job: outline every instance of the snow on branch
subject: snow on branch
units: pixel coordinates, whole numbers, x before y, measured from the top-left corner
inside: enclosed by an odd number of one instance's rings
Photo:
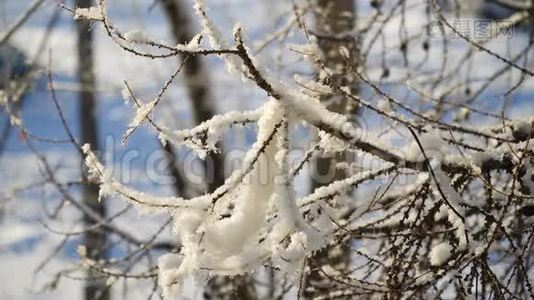
[[[126,138],[147,119],[155,129],[162,143],[190,147],[203,160],[209,152],[217,152],[224,135],[233,125],[257,124],[257,138],[247,150],[241,165],[215,190],[190,199],[175,197],[158,197],[130,188],[116,181],[87,145],[83,146],[86,164],[94,180],[100,187],[100,197],[115,195],[148,212],[168,214],[172,218],[173,232],[181,248],[161,256],[158,262],[158,279],[165,299],[173,299],[182,295],[185,279],[252,274],[262,266],[269,265],[285,279],[293,282],[299,297],[301,284],[307,280],[308,291],[317,292],[324,282],[335,283],[337,290],[323,292],[317,299],[341,296],[425,297],[433,293],[438,297],[448,288],[461,286],[456,293],[466,296],[480,275],[496,284],[487,288],[506,294],[506,287],[489,274],[488,256],[510,252],[514,272],[522,272],[523,283],[517,289],[530,290],[529,274],[523,260],[531,237],[524,237],[526,221],[519,215],[534,205],[532,169],[534,125],[531,119],[517,120],[474,108],[473,100],[458,105],[434,99],[431,111],[417,108],[414,102],[395,97],[392,85],[400,83],[410,85],[412,78],[393,83],[374,79],[355,57],[354,41],[336,33],[324,36],[306,27],[306,19],[297,15],[288,22],[298,24],[306,39],[303,43],[285,48],[312,65],[317,72],[310,76],[294,75],[294,83],[269,70],[252,54],[243,38],[243,28],[238,22],[233,31],[233,45],[228,42],[208,14],[209,10],[204,0],[196,0],[193,5],[203,31],[188,43],[171,46],[153,42],[143,34],[133,31],[122,34],[109,21],[102,7],[80,11],[78,16],[102,22],[108,33],[124,50],[143,57],[160,58],[176,55],[217,55],[222,59],[229,74],[237,76],[252,87],[265,93],[263,105],[252,111],[232,111],[218,115],[192,128],[177,130],[157,125],[151,116],[163,94],[181,67],[171,76],[155,99],[144,103],[135,98],[129,86],[127,95],[135,101],[136,113],[126,132]],[[314,167],[320,161],[314,156],[333,154],[331,168],[338,174],[301,196],[303,189],[297,183],[306,166]],[[296,165],[292,165],[293,131],[303,123],[314,138]],[[503,122],[485,127],[451,120],[447,110],[463,110],[462,118],[467,118],[471,111]],[[357,267],[352,271],[340,262],[336,266],[321,263],[325,258],[333,260],[336,252],[357,253]],[[388,127],[384,132],[357,125],[353,118],[365,119],[369,114]],[[331,108],[340,102],[357,106],[363,112],[357,116]],[[157,54],[138,52],[136,44],[148,45],[166,52]],[[329,52],[324,49],[325,41],[344,44]],[[211,49],[201,48],[202,35],[208,38]],[[332,68],[329,60],[339,59],[340,71]],[[357,81],[339,80],[339,71]],[[90,268],[100,267],[96,262],[84,261]],[[417,85],[433,87],[429,82],[418,81]],[[294,3],[293,11],[299,13],[298,3]],[[461,278],[470,278],[465,285]],[[368,53],[358,53],[363,59]],[[406,58],[404,67],[411,65]]]
[[[220,139],[223,133],[228,130],[231,126],[248,124],[249,123],[256,123],[262,114],[263,107],[252,111],[235,111],[226,113],[222,115],[217,115],[193,128],[173,131],[163,127],[159,135],[161,142],[171,142],[174,146],[186,145],[197,152],[201,158],[205,157],[208,151],[217,151],[216,144]]]
[[[88,8],[76,8],[75,11],[74,19],[82,19],[99,21],[103,21],[105,17],[105,15],[106,7],[104,3],[104,6],[100,5],[93,6]]]

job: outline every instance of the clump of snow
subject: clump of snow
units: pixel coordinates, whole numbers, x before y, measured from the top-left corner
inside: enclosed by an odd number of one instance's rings
[[[530,137],[532,137],[534,120],[520,120],[522,121],[518,121],[513,124],[513,137],[516,139],[521,140],[525,140]]]
[[[306,92],[311,92],[318,95],[328,95],[333,93],[332,88],[329,86],[316,81],[308,80],[305,79],[301,76],[295,73],[294,78],[295,82],[304,87]]]
[[[140,106],[136,111],[136,115],[133,120],[133,122],[129,125],[132,126],[138,126],[142,121],[146,119],[148,115],[152,112],[157,102],[157,98],[145,104]]]
[[[164,287],[163,292],[164,299],[174,299],[178,297],[182,287],[181,282],[184,275],[183,272],[178,271],[182,263],[183,259],[179,254],[170,253],[162,256],[158,259],[159,275],[159,284]]]
[[[295,276],[298,271],[300,270],[304,260],[306,251],[306,246],[308,243],[306,234],[302,232],[296,232],[290,236],[290,241],[287,247],[283,248],[281,244],[276,247],[273,255],[272,259],[275,265],[282,267],[289,276]]]
[[[200,43],[202,36],[201,34],[197,34],[186,44],[179,44],[175,47],[178,51],[191,52],[199,51],[201,49],[200,47]]]
[[[453,248],[452,247],[448,242],[443,242],[439,244],[435,246],[434,246],[430,252],[429,257],[431,265],[436,266],[440,266],[444,264],[444,263],[448,261],[452,253]]]
[[[386,99],[380,99],[378,102],[378,109],[384,112],[388,113],[392,111],[392,106],[390,102]]]
[[[462,107],[456,114],[454,119],[458,121],[466,120],[469,118],[470,114],[470,109],[466,107]]]
[[[9,117],[10,123],[11,125],[16,126],[21,126],[22,124],[22,119],[18,117],[15,113],[12,112],[11,106],[9,102],[9,97],[8,93],[2,90],[0,90],[0,107],[1,107],[5,110]]]
[[[280,122],[282,115],[280,109],[280,105],[274,100],[270,100],[264,108],[262,116],[258,121],[258,134],[256,142],[246,156],[244,165],[252,165],[252,169],[246,177],[241,185],[239,196],[239,200],[235,205],[235,210],[232,216],[217,223],[209,224],[205,235],[208,245],[212,251],[224,255],[233,254],[240,249],[250,236],[258,230],[264,219],[269,199],[274,191],[274,177],[278,172],[278,167],[274,158],[277,152],[277,144],[273,139],[272,135],[278,122]],[[261,163],[253,163],[257,154],[264,147]]]
[[[97,6],[93,6],[88,8],[76,8],[75,11],[74,19],[80,19],[95,20],[100,21],[104,20],[104,15],[103,13],[104,9],[102,6],[98,5]]]
[[[352,94],[352,91],[350,87],[346,86],[341,86],[340,88],[344,93],[348,94]]]
[[[86,257],[87,255],[87,249],[84,245],[80,245],[79,247],[78,245],[77,252],[80,257]]]
[[[124,34],[124,38],[129,42],[147,42],[148,40],[147,36],[141,31],[136,29],[129,31]]]
[[[148,115],[152,112],[159,99],[155,99],[145,104],[139,106],[136,110],[136,114],[133,120],[129,123],[127,132],[126,132],[125,136],[129,136],[138,126],[140,126],[143,121],[147,119]]]
[[[444,219],[446,217],[448,217],[449,210],[448,210],[446,205],[441,205],[438,211],[434,216],[434,220],[437,221]]]
[[[295,44],[291,44],[289,47],[291,50],[303,55],[304,58],[309,61],[313,63],[317,61],[321,56],[321,52],[317,44],[315,43],[309,43],[307,44],[299,45]]]
[[[459,215],[458,217],[465,217],[464,209],[460,205],[462,202],[462,196],[456,191],[452,185],[450,178],[441,170],[441,163],[436,158],[431,161],[432,168],[434,172],[437,182],[446,199],[444,199],[448,204],[453,211],[454,209],[454,214]]]
[[[435,193],[437,197],[445,196],[444,202],[446,202],[448,210],[448,221],[456,228],[455,233],[459,243],[459,249],[464,251],[467,247],[468,240],[464,222],[465,216],[465,210],[461,205],[463,201],[461,196],[452,185],[450,178],[442,171],[440,166],[441,164],[439,160],[433,158],[431,165],[435,175],[436,183],[436,189]],[[437,191],[439,187],[443,193],[443,195]]]
[[[445,155],[449,151],[447,146],[441,138],[434,132],[432,134],[428,133],[420,134],[419,139],[426,154],[429,159],[433,159],[442,160]],[[418,144],[414,139],[412,142],[402,149],[402,151],[404,154],[404,158],[409,161],[421,161],[425,159]]]
[[[322,150],[323,148],[326,153],[332,153],[344,151],[348,149],[349,145],[338,138],[330,134],[320,130],[319,134],[320,140],[319,145],[320,143],[320,147]]]

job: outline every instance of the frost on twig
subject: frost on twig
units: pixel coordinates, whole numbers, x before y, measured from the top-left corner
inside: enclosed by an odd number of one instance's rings
[[[128,128],[124,136],[123,141],[129,136],[133,133],[134,130],[138,127],[147,119],[149,115],[153,110],[155,106],[158,102],[158,99],[155,99],[145,104],[142,104],[138,107],[137,107],[135,116],[132,121],[128,124]]]

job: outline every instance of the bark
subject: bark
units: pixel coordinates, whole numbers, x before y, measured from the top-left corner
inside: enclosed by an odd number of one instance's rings
[[[340,51],[341,47],[346,47],[351,55],[351,60],[357,65],[358,55],[354,35],[356,7],[353,0],[339,0],[335,1],[317,0],[316,23],[316,28],[315,32],[318,38],[318,44],[323,54],[326,67],[334,71],[333,79],[336,84],[350,87],[354,92],[358,92],[355,77],[351,75],[350,66]],[[315,159],[313,168],[311,190],[329,184],[334,181],[346,178],[346,171],[336,168],[336,164],[351,159],[344,153],[337,153],[333,155],[320,155]],[[310,260],[310,269],[314,270],[323,265],[329,265],[341,271],[346,268],[349,262],[350,253],[347,247],[339,246],[325,248],[315,254]],[[322,272],[312,270],[307,277],[305,282],[304,297],[312,298],[327,291],[331,287],[327,278],[323,278]],[[337,96],[323,99],[328,102],[327,109],[342,114],[356,115],[357,107],[352,106],[352,101]]]
[[[82,144],[90,143],[93,149],[99,150],[96,114],[95,78],[94,71],[94,61],[92,40],[92,32],[90,29],[90,22],[86,20],[76,20],[78,55],[78,68],[77,72],[81,90],[79,94],[79,104],[80,140]],[[106,247],[107,237],[105,231],[99,230],[91,230],[84,234],[84,240],[88,257],[95,260],[105,259],[106,255]],[[82,196],[85,204],[105,219],[106,211],[104,204],[98,201],[98,197],[99,189],[97,185],[89,183],[83,186]],[[105,300],[110,298],[108,288],[103,280],[88,280],[85,286],[84,295],[85,299],[90,300],[98,299]],[[76,7],[91,7],[92,1],[90,0],[76,0]],[[94,219],[84,215],[84,222],[87,227],[92,227],[95,223]],[[87,270],[87,277],[95,276],[94,271]],[[82,171],[84,178],[88,174],[84,166]]]

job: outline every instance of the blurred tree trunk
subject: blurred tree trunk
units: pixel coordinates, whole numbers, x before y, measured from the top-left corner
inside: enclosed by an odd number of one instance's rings
[[[210,94],[210,78],[203,65],[199,56],[189,56],[184,66],[184,77],[192,106],[193,122],[197,124],[210,119],[214,116],[213,101]],[[205,293],[205,298],[212,299],[255,299],[255,292],[252,280],[244,276],[238,276],[231,278],[221,276],[212,278],[209,283]],[[160,2],[170,25],[172,32],[177,43],[187,43],[194,37],[192,24],[189,18],[187,11],[179,0],[161,0]],[[224,183],[224,162],[221,154],[213,153],[206,157],[205,163],[207,190],[211,192]],[[174,156],[172,147],[165,149],[171,159]],[[178,174],[175,162],[171,161],[174,164],[172,172]],[[175,189],[184,189],[183,185],[178,184]],[[175,176],[176,181],[181,180]]]
[[[79,116],[81,140],[81,144],[90,143],[92,148],[99,151],[96,115],[95,78],[93,66],[94,62],[92,39],[92,32],[90,29],[90,22],[87,20],[76,20],[78,55],[78,77],[81,88],[79,95]],[[86,232],[84,237],[88,257],[95,260],[98,260],[106,257],[105,249],[106,245],[107,237],[105,232],[101,230],[91,230]],[[105,218],[106,210],[104,204],[98,201],[99,187],[95,184],[85,184],[83,187],[83,200],[86,205]],[[104,280],[88,280],[86,283],[84,297],[88,300],[100,299],[105,300],[109,299],[109,293]],[[90,0],[76,0],[76,7],[91,7],[92,1]],[[96,224],[94,220],[88,217],[84,216],[84,220],[86,227],[90,227]],[[87,277],[96,276],[93,271],[87,270]],[[87,175],[87,170],[83,167],[83,175],[85,179]]]
[[[174,180],[174,188],[176,195],[182,197],[186,196],[185,180],[182,175],[182,171],[177,160],[174,148],[170,143],[166,143],[161,147],[165,153],[166,158],[170,169],[170,175]]]
[[[316,23],[315,33],[317,37],[318,45],[323,54],[326,67],[333,71],[333,80],[337,85],[350,87],[353,92],[357,93],[357,83],[350,70],[351,66],[347,63],[347,59],[340,50],[343,46],[349,51],[351,60],[356,67],[358,61],[357,40],[354,36],[356,8],[354,0],[338,0],[334,1],[324,0],[316,0],[316,11],[315,15]],[[337,163],[344,162],[351,159],[345,153],[338,153],[331,155],[319,155],[314,162],[311,186],[312,191],[319,187],[330,184],[332,182],[345,178],[347,174],[346,170],[336,168]],[[324,265],[329,265],[338,270],[343,271],[349,263],[350,253],[347,247],[339,246],[325,248],[314,255],[310,261],[312,270]],[[324,280],[321,271],[311,271],[306,279],[304,292],[305,298],[312,298],[327,291],[331,288],[328,280]],[[328,109],[337,113],[355,115],[358,109],[352,103],[339,95],[323,99],[327,104]]]
[[[203,67],[202,63],[199,56],[189,56],[184,66],[184,77],[192,107],[193,122],[197,124],[210,119],[214,116],[213,102],[210,95],[210,79],[208,74]],[[171,27],[172,32],[177,43],[188,43],[194,36],[191,24],[186,11],[177,0],[160,0],[166,16]],[[206,181],[209,192],[213,191],[218,187],[224,183],[224,167],[221,155],[213,153],[206,157]]]

